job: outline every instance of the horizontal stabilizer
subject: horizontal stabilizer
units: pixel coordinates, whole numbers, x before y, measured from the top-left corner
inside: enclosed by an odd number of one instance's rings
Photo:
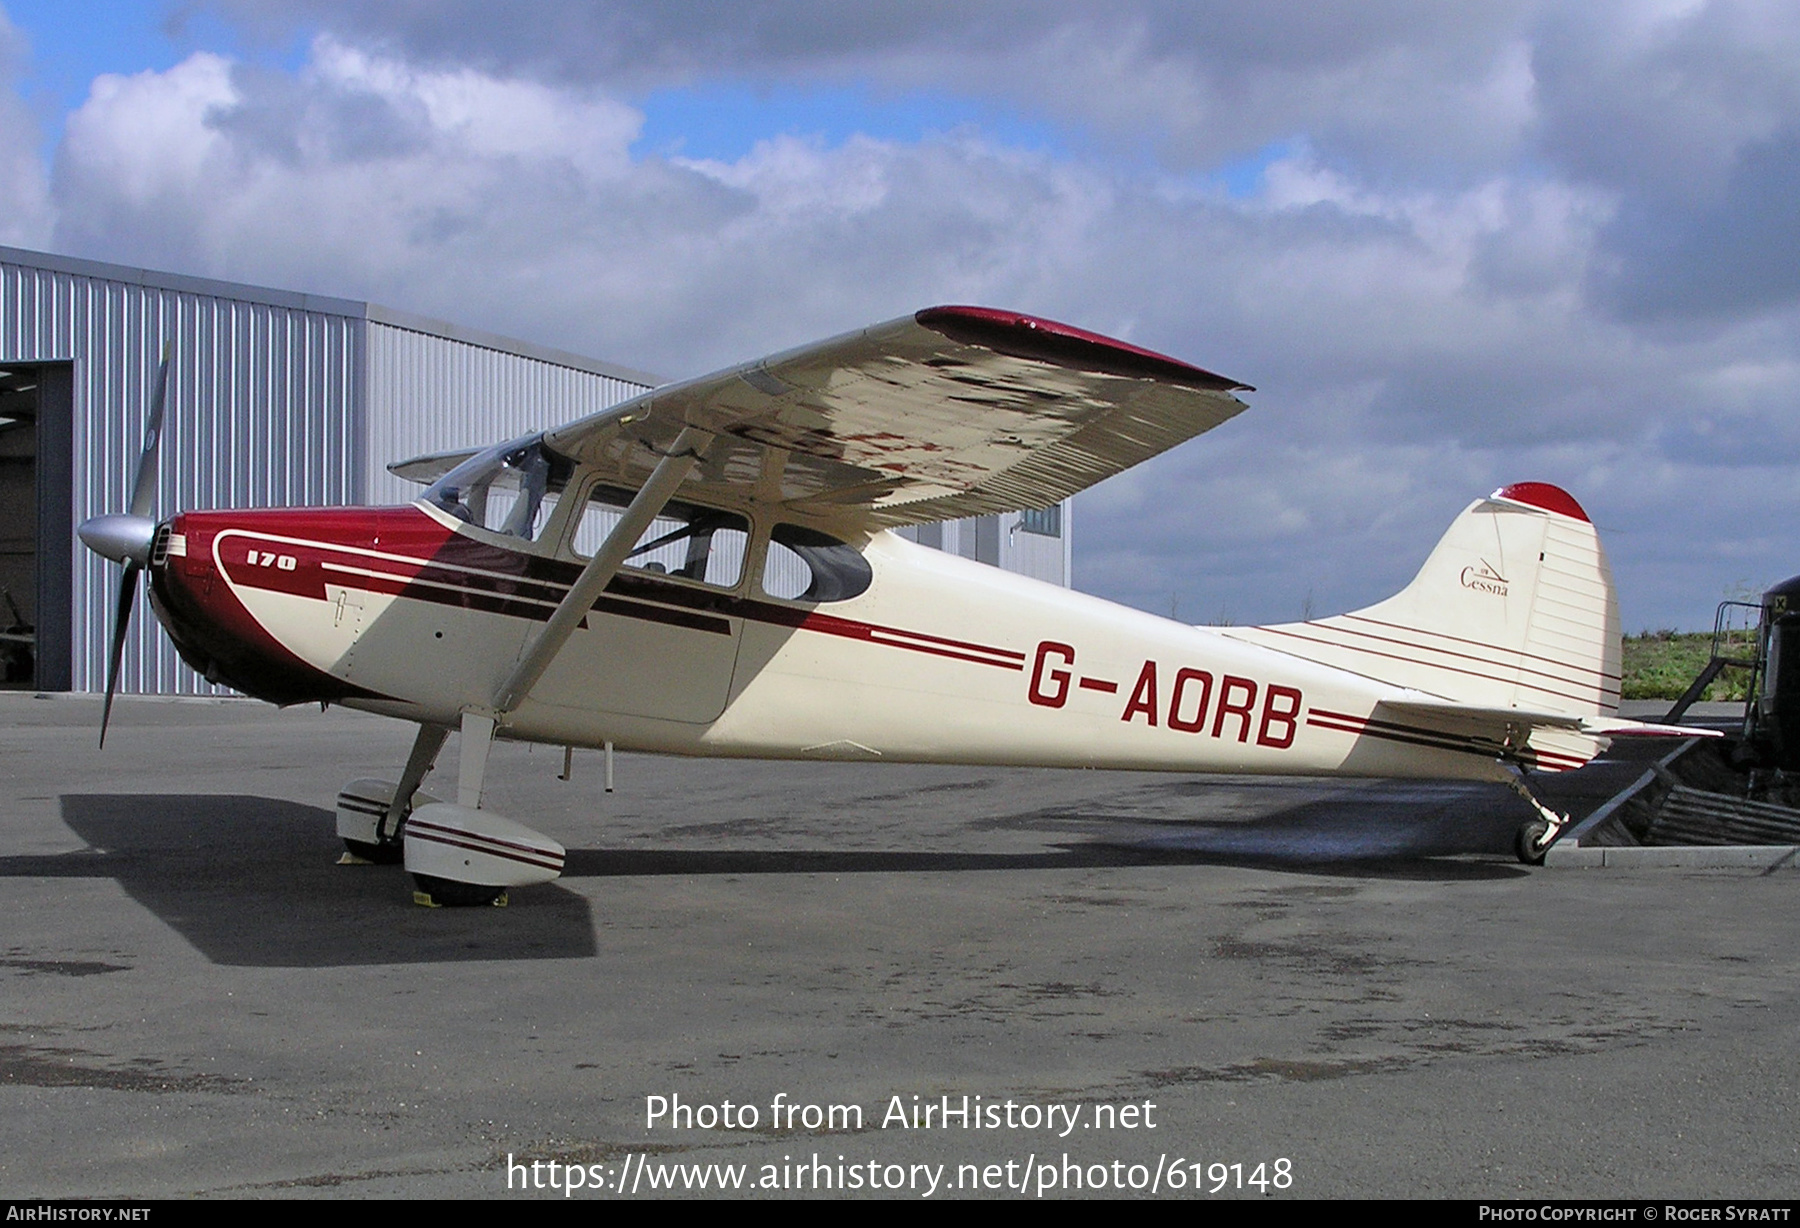
[[[1446,701],[1421,700],[1417,701],[1386,701],[1381,706],[1384,711],[1418,720],[1469,722],[1500,728],[1510,725],[1522,728],[1564,729],[1602,737],[1633,736],[1693,737],[1711,738],[1724,736],[1720,731],[1706,728],[1648,723],[1613,717],[1580,716],[1560,713],[1504,708],[1489,708]]]
[[[1610,737],[1634,736],[1657,737],[1692,737],[1715,738],[1724,736],[1723,732],[1714,729],[1631,721],[1617,718],[1611,719],[1600,718],[1587,720],[1583,728]]]
[[[1718,730],[1644,723],[1619,718],[1480,706],[1426,698],[1381,701],[1368,721],[1365,732],[1448,748],[1479,751],[1547,771],[1569,770],[1584,765],[1602,750],[1609,739],[1622,736],[1720,737]]]

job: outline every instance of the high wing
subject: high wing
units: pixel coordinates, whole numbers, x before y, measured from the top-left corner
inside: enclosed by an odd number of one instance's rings
[[[717,436],[683,484],[684,493],[783,506],[788,511],[872,529],[1048,506],[1223,422],[1246,407],[1231,394],[1249,386],[1144,349],[1054,322],[985,308],[939,307],[693,380],[671,384],[546,434],[551,449],[616,475],[620,487],[636,489],[685,426]]]

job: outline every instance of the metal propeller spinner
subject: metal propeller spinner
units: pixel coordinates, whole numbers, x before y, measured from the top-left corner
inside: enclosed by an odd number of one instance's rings
[[[158,523],[149,515],[157,487],[157,461],[166,397],[169,357],[166,347],[161,361],[128,512],[97,516],[82,523],[76,532],[86,546],[98,554],[124,566],[114,620],[99,745],[103,748],[140,571],[148,565]]]

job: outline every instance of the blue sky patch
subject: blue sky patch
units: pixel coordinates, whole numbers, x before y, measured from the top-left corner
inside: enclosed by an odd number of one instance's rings
[[[165,0],[83,0],[76,12],[67,0],[4,0],[4,11],[29,44],[19,90],[36,108],[50,130],[46,137],[53,146],[65,115],[85,102],[95,78],[103,74],[133,75],[147,71],[166,71],[197,51],[208,50],[238,61],[297,71],[306,61],[311,39],[310,32],[281,47],[248,42],[237,28],[207,12],[190,9],[179,13]]]
[[[742,83],[719,82],[658,90],[635,101],[646,115],[643,132],[633,149],[634,154],[733,162],[745,156],[757,142],[784,135],[815,139],[833,148],[856,136],[913,144],[931,135],[970,127],[992,142],[1013,148],[1059,155],[1065,152],[1064,138],[1054,127],[967,99],[925,91],[886,95],[861,86],[763,87]]]

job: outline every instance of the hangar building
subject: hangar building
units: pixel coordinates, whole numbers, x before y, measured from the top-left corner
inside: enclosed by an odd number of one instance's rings
[[[162,347],[169,345],[170,377],[155,516],[196,508],[400,503],[414,498],[418,488],[386,472],[388,463],[421,454],[492,443],[608,408],[662,382],[642,372],[361,302],[151,271],[0,246],[0,685],[44,691],[102,691],[118,569],[80,546],[73,529],[86,518],[126,508]],[[1070,579],[1069,507],[990,516],[907,531],[917,541],[1063,585]],[[120,675],[121,693],[203,694],[223,692],[185,667],[152,617],[134,617]]]

